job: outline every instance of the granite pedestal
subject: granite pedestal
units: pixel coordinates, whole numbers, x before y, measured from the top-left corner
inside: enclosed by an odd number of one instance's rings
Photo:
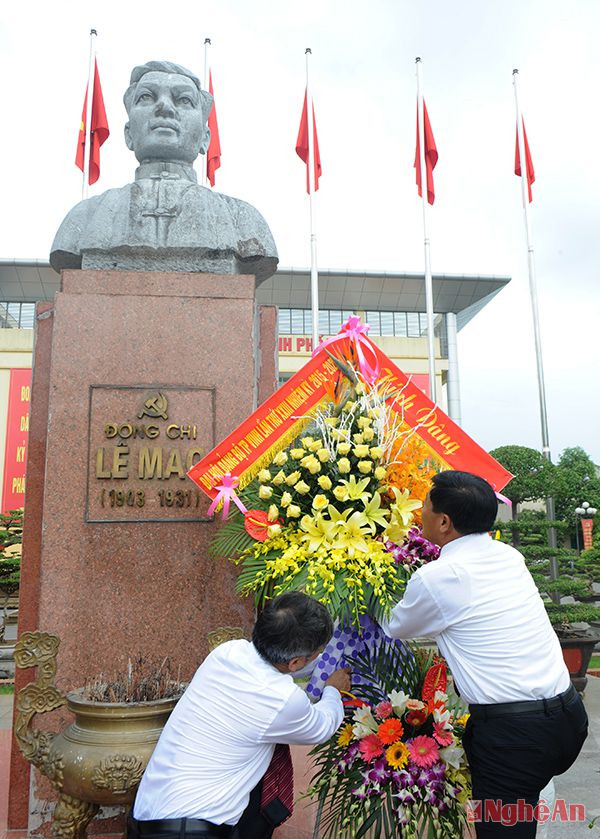
[[[136,655],[163,659],[166,655],[187,680],[208,652],[207,633],[223,626],[252,628],[252,606],[234,594],[236,567],[209,557],[207,550],[216,526],[207,516],[208,500],[185,475],[188,468],[243,421],[275,388],[276,314],[273,308],[256,309],[253,276],[65,270],[54,306],[39,309],[31,410],[31,452],[28,464],[20,631],[38,628],[61,637],[57,682],[62,691],[75,688],[100,673],[114,673]],[[47,834],[50,813],[43,803],[50,793],[36,771],[29,786],[29,768],[13,746],[8,828],[29,828],[29,833]],[[17,671],[17,690],[32,677],[28,671]],[[63,723],[57,711],[47,726],[55,729]]]

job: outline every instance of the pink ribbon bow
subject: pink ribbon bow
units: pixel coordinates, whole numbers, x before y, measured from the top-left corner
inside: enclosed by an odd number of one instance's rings
[[[221,480],[223,482],[215,487],[219,492],[209,507],[207,513],[208,515],[212,515],[215,511],[219,503],[223,502],[222,515],[224,521],[228,516],[230,505],[232,500],[243,514],[247,513],[247,509],[236,494],[235,491],[239,484],[239,478],[230,474],[232,473],[225,473]]]
[[[360,317],[352,314],[343,325],[339,334],[331,337],[320,343],[313,353],[313,357],[319,351],[332,344],[346,338],[350,338],[354,345],[358,362],[359,371],[365,381],[372,386],[379,376],[379,362],[375,353],[365,338],[370,327],[362,323]],[[368,355],[371,360],[366,360]]]
[[[496,491],[495,494],[498,500],[504,503],[511,508],[512,508],[512,501],[508,498],[500,493]]]

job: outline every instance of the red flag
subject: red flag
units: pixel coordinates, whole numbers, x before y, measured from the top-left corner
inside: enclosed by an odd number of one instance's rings
[[[531,155],[528,142],[524,124],[524,120],[522,120],[523,130],[523,136],[526,165],[526,173],[528,188],[528,195],[529,203],[532,203],[532,191],[531,187],[535,180],[535,174]],[[515,155],[515,163],[514,172],[517,176],[521,177],[521,167],[519,151],[518,134],[518,126],[517,128]]]
[[[221,165],[220,161],[221,153],[216,107],[214,100],[212,106],[208,119],[208,126],[210,130],[210,141],[207,153],[207,176],[212,188],[215,184],[215,172]],[[213,91],[212,74],[209,69],[209,93],[214,96]]]
[[[95,60],[93,92],[91,115],[91,157],[89,163],[89,185],[93,184],[98,180],[100,173],[100,148],[106,140],[110,134],[105,109],[97,65]],[[80,127],[75,162],[79,169],[84,170],[84,160],[86,132],[87,97],[89,92],[86,90]]]
[[[305,94],[302,113],[295,150],[299,157],[306,163],[307,171],[307,192],[309,192],[308,143],[308,127],[307,104],[307,92],[305,89]],[[318,190],[319,186],[318,180],[322,174],[322,169],[318,141],[315,116],[314,107],[314,103],[312,107],[313,119],[313,147],[314,169],[314,191]]]
[[[425,157],[427,188],[427,199],[429,204],[434,204],[435,196],[433,177],[433,172],[438,160],[438,154],[425,103],[423,99],[424,127]],[[419,114],[417,105],[417,124],[416,147],[414,166],[416,170],[416,183],[418,187],[418,195],[422,196],[421,166],[420,149]]]

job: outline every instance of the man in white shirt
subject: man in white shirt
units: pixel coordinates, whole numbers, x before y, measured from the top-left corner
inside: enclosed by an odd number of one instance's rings
[[[128,824],[128,839],[193,836],[244,839],[266,839],[291,811],[291,766],[288,749],[278,744],[317,744],[329,740],[344,719],[340,690],[350,690],[349,670],[337,670],[329,678],[320,701],[313,705],[292,679],[312,663],[330,639],[334,628],[325,607],[300,592],[289,592],[269,602],[256,621],[251,642],[239,639],[220,645],[205,659],[169,718],[143,776]],[[262,782],[266,772],[271,799],[266,802]],[[277,779],[281,783],[279,797],[273,785]],[[275,767],[280,778],[272,778]]]
[[[587,716],[580,698],[572,687],[559,643],[522,555],[511,546],[492,540],[489,534],[497,514],[497,499],[489,483],[470,473],[448,471],[436,475],[422,511],[423,536],[441,547],[440,558],[418,569],[408,583],[403,599],[381,625],[390,637],[405,639],[432,635],[447,661],[462,697],[469,703],[470,716],[463,743],[471,767],[474,801],[479,801],[482,821],[475,825],[478,839],[507,834],[517,839],[536,836],[536,822],[531,813],[539,798],[539,793],[553,776],[565,772],[576,758],[587,735]],[[511,827],[490,819],[499,808],[485,804],[487,800],[518,805],[518,823]]]

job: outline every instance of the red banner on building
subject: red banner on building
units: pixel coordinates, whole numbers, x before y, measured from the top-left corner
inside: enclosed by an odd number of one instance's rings
[[[2,512],[24,507],[25,489],[25,473],[29,423],[31,368],[18,368],[10,370],[10,375],[6,432],[2,503]]]
[[[593,518],[582,518],[581,523],[583,535],[583,546],[584,550],[590,550],[593,546]]]
[[[189,477],[213,500],[217,494],[217,485],[225,474],[229,473],[240,480],[240,488],[246,486],[263,466],[268,465],[276,453],[293,440],[311,420],[311,416],[320,404],[330,401],[330,385],[338,374],[338,368],[326,350],[321,349],[241,425],[188,472]],[[485,478],[498,493],[513,476],[477,444],[424,394],[418,385],[398,368],[375,344],[363,337],[380,364],[377,387],[391,394],[387,404],[401,416],[404,423],[413,428],[445,468],[471,472]],[[342,337],[328,348],[348,357],[351,347],[350,338]]]

